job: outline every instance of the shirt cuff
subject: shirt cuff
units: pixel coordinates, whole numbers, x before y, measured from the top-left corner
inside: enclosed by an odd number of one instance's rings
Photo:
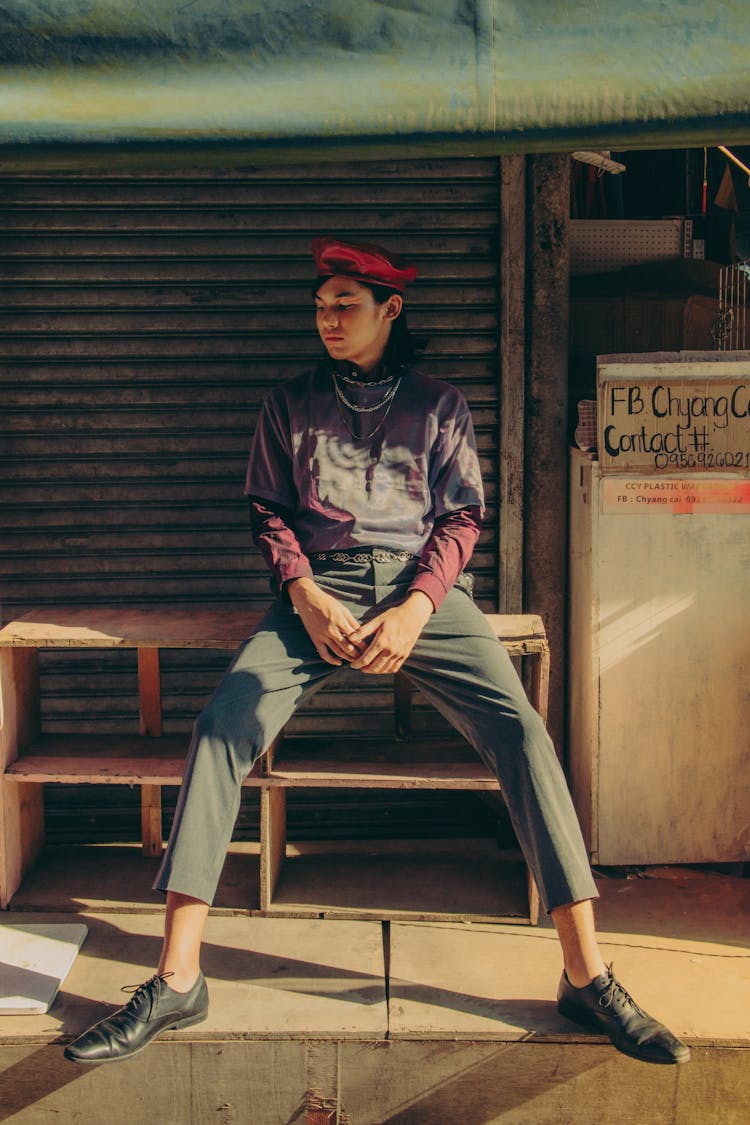
[[[287,599],[289,598],[287,587],[288,583],[295,579],[304,577],[309,578],[314,578],[313,572],[305,556],[300,556],[292,563],[283,566],[279,566],[277,572],[277,578],[282,595]]]
[[[447,593],[446,589],[442,582],[431,572],[426,570],[419,573],[409,587],[409,592],[417,590],[422,592],[428,596],[432,602],[435,610],[438,610]]]

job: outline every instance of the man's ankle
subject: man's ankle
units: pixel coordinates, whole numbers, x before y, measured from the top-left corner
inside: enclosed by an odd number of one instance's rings
[[[188,993],[194,986],[198,978],[200,970],[190,969],[185,969],[181,967],[172,967],[167,965],[159,967],[158,973],[165,978],[168,985],[173,991],[180,993]]]
[[[581,989],[586,987],[590,984],[599,976],[606,971],[606,967],[603,963],[600,969],[592,972],[591,967],[587,968],[573,970],[566,968],[565,973],[569,983],[576,989]]]

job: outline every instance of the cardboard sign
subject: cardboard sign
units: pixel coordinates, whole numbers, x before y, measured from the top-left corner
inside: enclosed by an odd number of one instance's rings
[[[598,371],[598,454],[603,474],[617,473],[680,474],[687,472],[750,474],[750,362],[707,362],[639,363],[602,363]]]

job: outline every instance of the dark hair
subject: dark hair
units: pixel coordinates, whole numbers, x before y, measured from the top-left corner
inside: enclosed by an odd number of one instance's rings
[[[395,372],[414,363],[419,352],[425,348],[426,340],[416,336],[409,329],[405,305],[403,305],[399,316],[393,321],[388,341],[383,356],[383,364],[387,372]],[[382,306],[394,293],[403,296],[396,289],[359,278],[355,278],[358,283],[368,288],[372,293],[376,303]],[[330,274],[317,277],[311,288],[312,296],[317,296],[318,291]]]

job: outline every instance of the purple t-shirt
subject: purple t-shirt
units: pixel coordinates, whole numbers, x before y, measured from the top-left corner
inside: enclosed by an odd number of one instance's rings
[[[387,546],[420,555],[431,534],[436,520],[460,509],[484,507],[482,482],[471,416],[462,393],[451,385],[413,370],[404,375],[389,406],[385,422],[370,440],[356,439],[351,433],[368,435],[387,410],[354,412],[337,400],[331,370],[325,364],[279,385],[265,399],[252,444],[244,492],[294,511],[294,530],[304,554],[365,545]],[[339,384],[347,399],[362,409],[380,403],[389,386],[346,381]]]

